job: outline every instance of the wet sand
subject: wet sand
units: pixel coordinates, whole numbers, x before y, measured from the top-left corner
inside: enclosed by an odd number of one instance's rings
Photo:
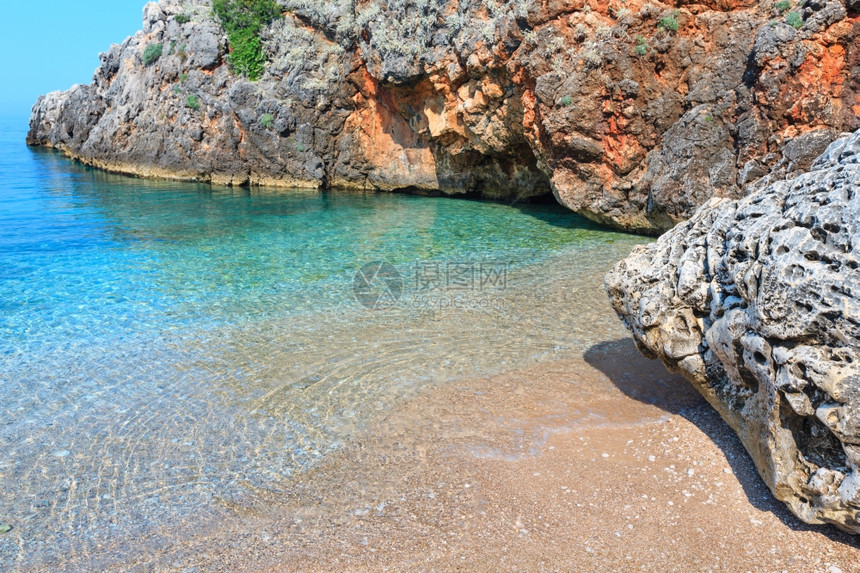
[[[847,572],[860,570],[859,541],[830,527],[803,525],[768,493],[735,435],[683,379],[668,374],[660,364],[640,357],[629,340],[601,344],[579,360],[550,363],[486,378],[465,380],[433,389],[390,411],[343,449],[300,477],[288,496],[258,490],[249,502],[222,502],[222,521],[190,538],[162,540],[123,570],[256,571],[773,571]]]

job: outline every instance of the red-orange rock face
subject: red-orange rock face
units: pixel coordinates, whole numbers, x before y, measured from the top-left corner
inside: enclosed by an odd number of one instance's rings
[[[188,12],[188,3],[166,0],[145,8],[144,30],[104,55],[92,85],[39,99],[31,123],[30,143],[54,146],[97,166],[147,175],[183,177],[229,183],[332,186],[387,190],[410,189],[523,200],[552,191],[561,203],[594,220],[637,231],[658,232],[689,216],[694,208],[714,196],[734,197],[805,168],[839,133],[860,128],[860,17],[856,0],[809,0],[803,4],[720,0],[669,4],[629,1],[550,0],[531,2],[395,0],[368,0],[358,5],[334,0],[313,9],[293,0],[283,1],[285,12],[262,36],[269,62],[264,78],[252,83],[233,75],[225,58],[229,50],[225,35],[206,8],[192,9],[190,22],[177,23],[176,14]],[[156,42],[185,48],[168,53],[149,67],[140,62],[144,47]],[[203,104],[196,110],[186,104],[190,94]]]

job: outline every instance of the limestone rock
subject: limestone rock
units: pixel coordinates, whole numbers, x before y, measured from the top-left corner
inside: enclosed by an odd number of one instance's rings
[[[121,172],[233,184],[329,187],[473,194],[512,201],[553,193],[561,203],[593,220],[651,234],[670,228],[712,197],[735,198],[799,171],[840,133],[860,128],[860,28],[854,0],[820,0],[804,5],[800,30],[788,25],[772,0],[724,0],[682,4],[626,0],[561,2],[465,0],[423,1],[279,0],[285,14],[261,32],[267,72],[253,83],[231,71],[228,39],[207,0],[161,0],[144,6],[142,30],[106,52],[91,84],[41,98],[33,109],[29,143],[54,147],[89,164]],[[141,58],[151,44],[163,45],[163,56],[146,66]],[[658,25],[662,18],[675,18],[677,31]]]
[[[809,523],[831,523],[851,533],[860,533],[860,221],[860,135],[859,131],[832,142],[806,173],[774,182],[740,200],[712,199],[690,218],[647,246],[639,247],[606,276],[606,287],[613,306],[633,334],[638,347],[649,357],[658,357],[672,370],[683,374],[701,392],[738,434],[768,486],[798,517]]]

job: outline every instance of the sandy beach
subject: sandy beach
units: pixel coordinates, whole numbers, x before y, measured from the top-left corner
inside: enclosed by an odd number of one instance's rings
[[[803,525],[769,494],[735,435],[683,379],[669,374],[658,362],[642,359],[628,339],[601,344],[587,353],[584,361],[556,362],[485,378],[467,380],[433,389],[391,412],[338,453],[303,476],[287,498],[256,490],[253,503],[223,502],[223,521],[187,539],[152,539],[151,551],[137,563],[126,563],[130,570],[309,571],[733,571],[845,572],[860,570],[858,540],[829,527]]]

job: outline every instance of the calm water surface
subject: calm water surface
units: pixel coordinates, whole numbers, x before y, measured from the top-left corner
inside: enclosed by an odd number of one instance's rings
[[[132,555],[203,525],[226,508],[253,505],[257,492],[288,492],[304,471],[372,425],[378,415],[427,389],[462,378],[487,375],[549,360],[579,357],[595,343],[625,336],[600,287],[604,272],[643,238],[602,230],[555,205],[518,205],[398,195],[245,190],[129,178],[90,170],[53,153],[24,147],[26,119],[0,119],[0,446],[0,521],[14,527],[0,538],[0,570],[62,569],[67,561],[99,568],[121,564]],[[388,261],[400,277],[359,291],[361,301],[395,302],[389,309],[368,309],[355,298],[356,272],[371,261]]]

